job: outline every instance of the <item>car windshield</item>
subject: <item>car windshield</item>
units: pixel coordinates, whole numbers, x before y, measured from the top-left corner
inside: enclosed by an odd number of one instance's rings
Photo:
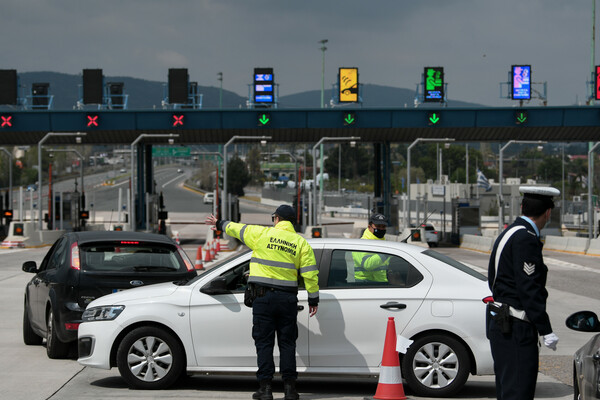
[[[91,243],[80,246],[80,255],[82,262],[82,269],[86,271],[124,271],[131,272],[136,271],[153,272],[178,271],[181,266],[181,262],[176,252],[176,247],[167,245],[159,245],[155,243],[133,242],[105,242],[101,243]]]
[[[422,254],[429,256],[435,259],[445,263],[465,273],[483,281],[487,280],[486,276],[459,262],[443,254],[436,252],[432,250],[425,250]]]

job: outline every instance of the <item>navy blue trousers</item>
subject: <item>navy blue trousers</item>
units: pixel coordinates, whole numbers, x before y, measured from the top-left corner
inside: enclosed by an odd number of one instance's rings
[[[252,335],[256,346],[258,370],[256,375],[258,380],[272,379],[275,372],[273,353],[276,335],[280,354],[280,372],[284,380],[293,380],[297,379],[295,352],[296,354],[296,341],[298,336],[297,317],[297,294],[289,292],[267,290],[265,295],[254,300],[253,307],[253,324]]]
[[[499,400],[523,400],[534,399],[535,390],[539,366],[539,346],[537,330],[533,324],[512,317],[512,331],[508,334],[503,334],[495,322],[488,317],[488,337],[494,362],[497,398]]]

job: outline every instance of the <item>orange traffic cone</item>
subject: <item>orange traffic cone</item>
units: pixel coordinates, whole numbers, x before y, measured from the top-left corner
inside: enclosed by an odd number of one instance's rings
[[[218,254],[221,250],[220,245],[220,239],[216,239],[216,251]]]
[[[397,400],[407,399],[404,392],[399,361],[399,356],[396,350],[396,334],[394,318],[390,316],[388,319],[386,335],[378,385],[374,399]]]
[[[202,247],[200,246],[198,246],[196,259],[195,262],[195,268],[196,270],[200,270],[204,269],[203,265],[202,252]]]
[[[216,255],[215,256],[214,240],[210,242],[209,246],[209,250],[211,254],[211,259],[215,259]]]
[[[205,246],[204,250],[205,252],[205,256],[204,260],[205,264],[206,262],[210,262],[211,260],[210,256],[210,252],[209,252],[207,247]]]

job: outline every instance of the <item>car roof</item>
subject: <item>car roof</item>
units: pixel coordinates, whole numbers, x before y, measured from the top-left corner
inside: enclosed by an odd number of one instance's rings
[[[65,234],[81,244],[83,243],[103,241],[141,241],[159,243],[173,245],[175,244],[171,238],[164,235],[142,232],[120,231],[88,231],[84,232],[72,232]]]
[[[418,246],[402,242],[383,240],[369,240],[369,243],[365,243],[366,239],[357,239],[335,238],[331,238],[313,239],[311,238],[307,240],[311,246],[317,246],[324,243],[326,247],[330,247],[338,245],[342,245],[346,246],[350,245],[363,246],[365,245],[383,247],[393,248],[402,250],[406,252],[420,253],[427,249],[421,246]]]

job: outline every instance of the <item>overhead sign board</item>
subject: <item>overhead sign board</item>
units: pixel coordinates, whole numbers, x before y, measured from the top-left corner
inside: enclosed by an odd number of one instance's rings
[[[358,89],[359,85],[358,80],[358,68],[339,68],[339,102],[341,103],[358,102]]]
[[[531,65],[513,65],[511,68],[511,95],[512,99],[517,100],[531,100]]]
[[[186,157],[190,156],[191,152],[190,147],[176,146],[178,147],[156,146],[152,146],[152,157]]]
[[[254,103],[274,103],[274,84],[275,86],[274,79],[273,68],[254,68]]]
[[[444,74],[443,67],[424,67],[424,102],[444,102]]]

